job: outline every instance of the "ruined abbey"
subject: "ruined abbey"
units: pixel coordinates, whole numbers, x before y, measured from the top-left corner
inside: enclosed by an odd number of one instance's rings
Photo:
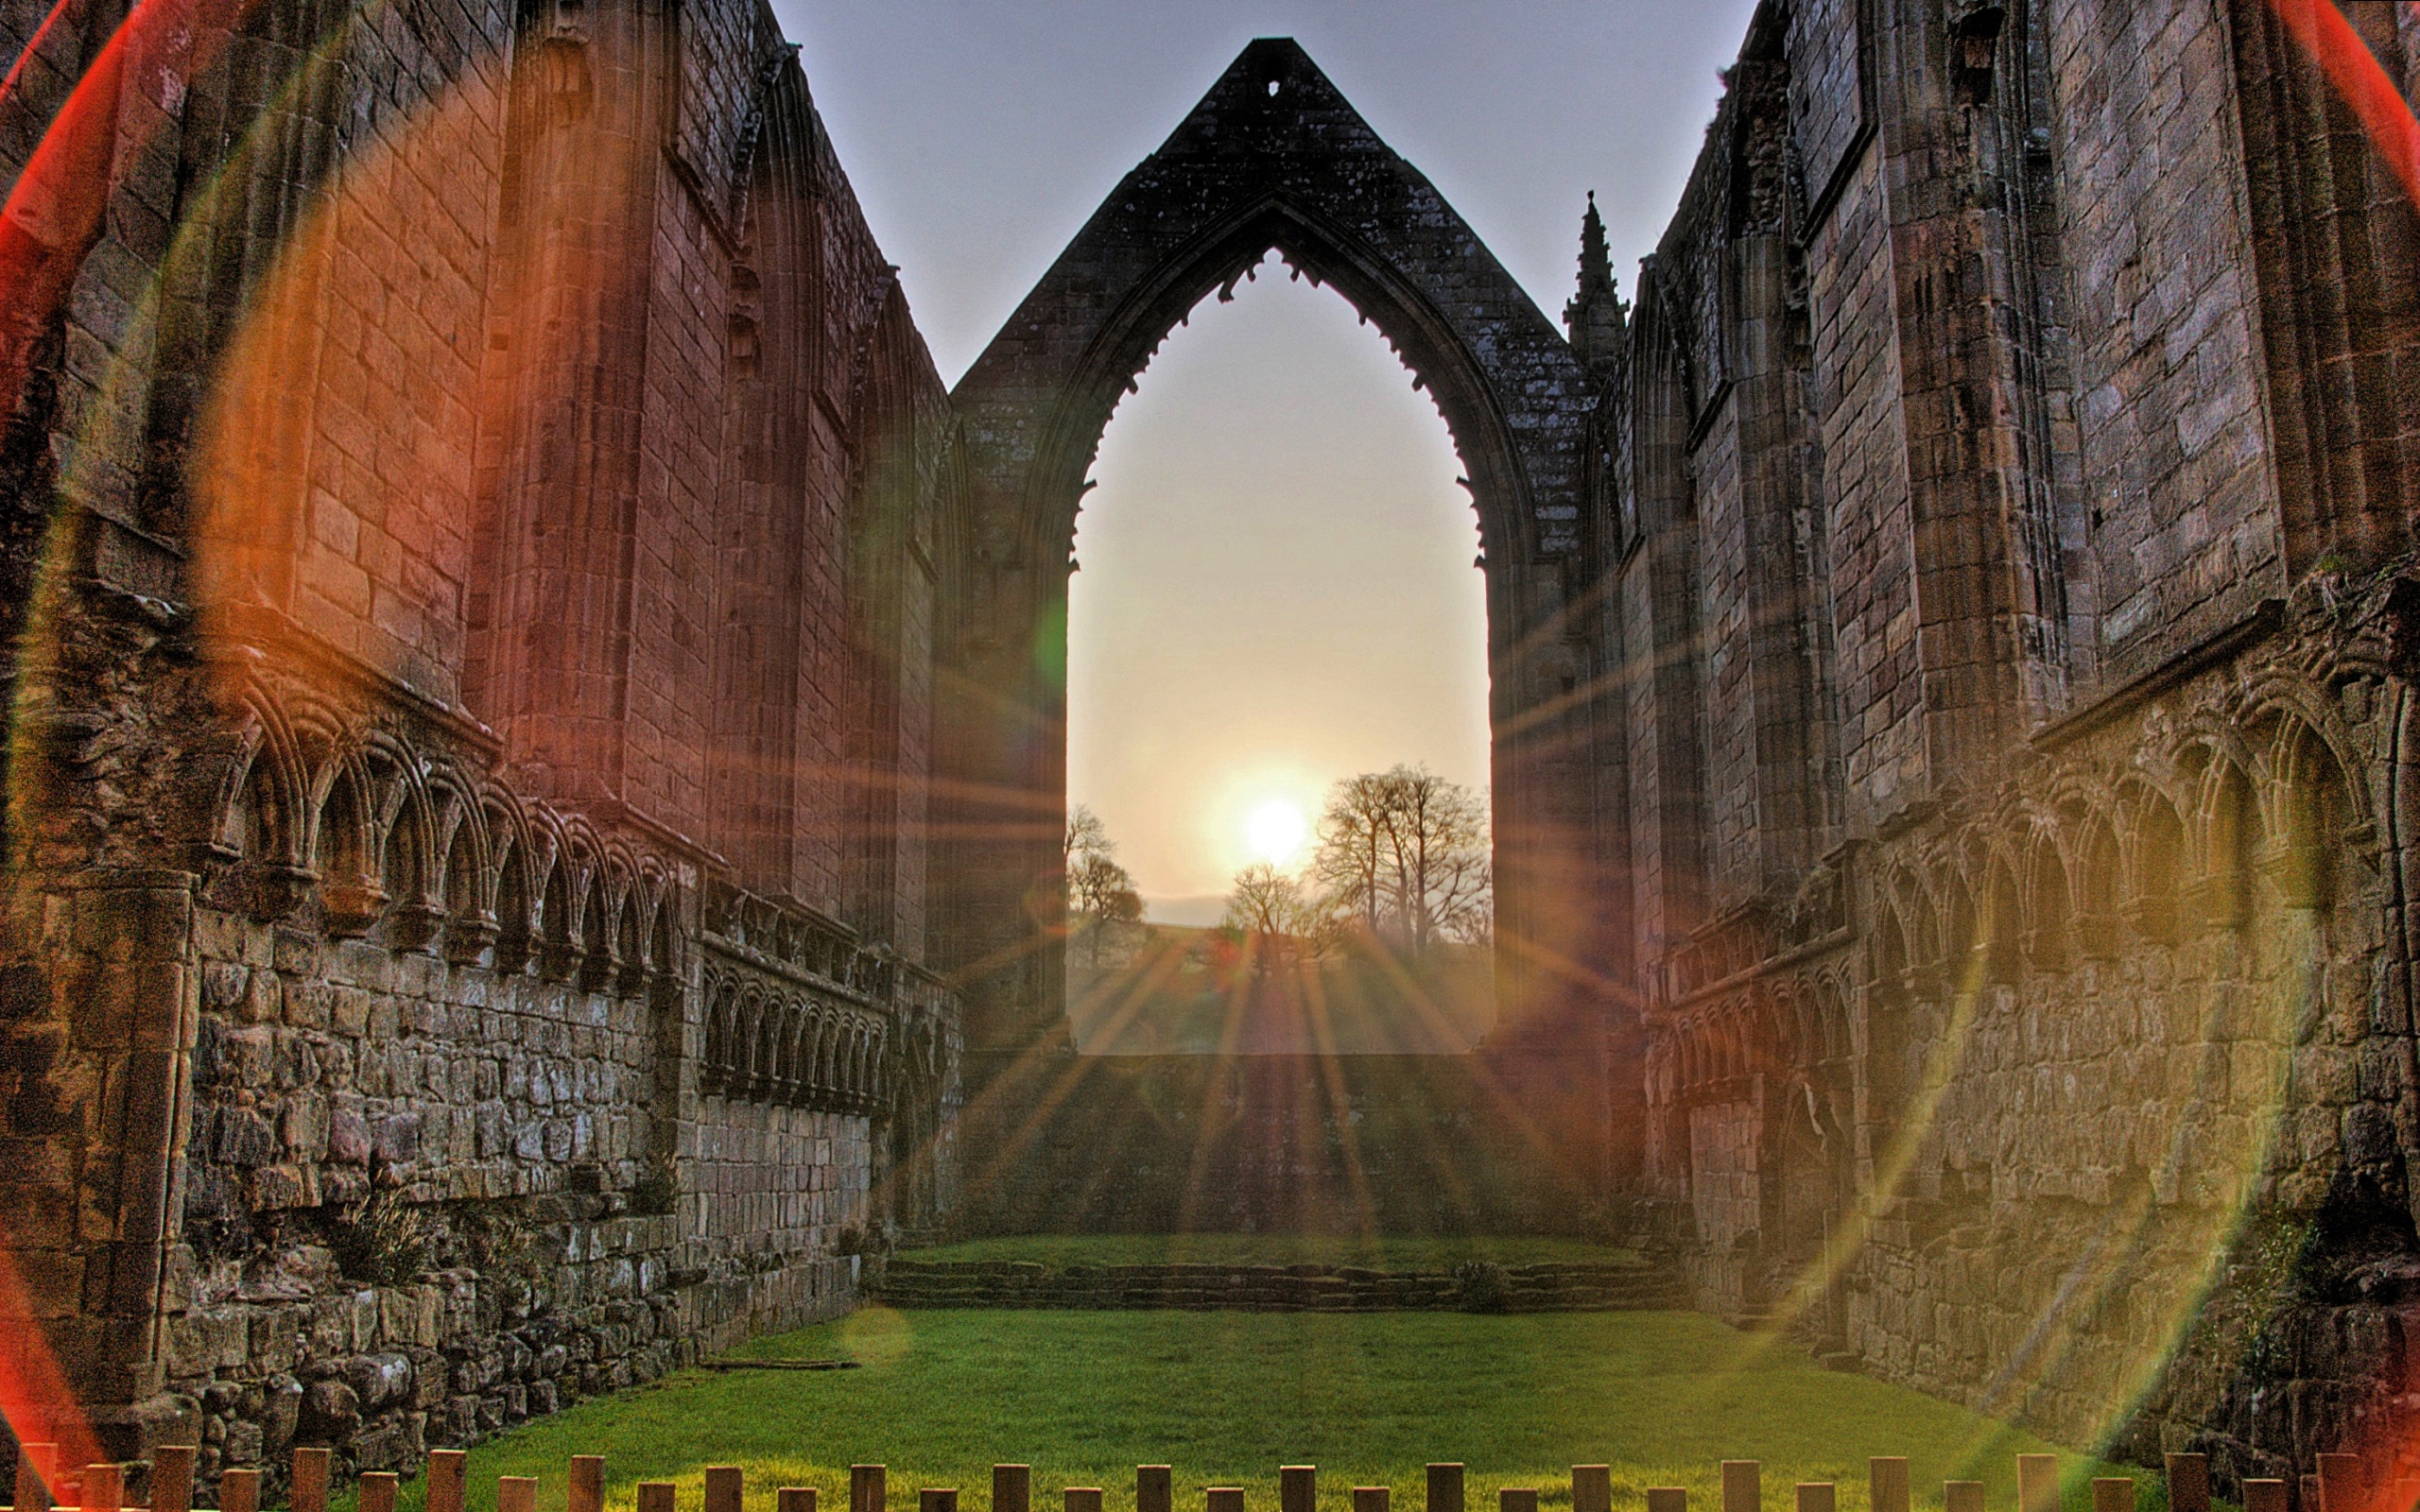
[[[53,1381],[114,1452],[200,1442],[203,1476],[327,1442],[354,1469],[398,1468],[769,1329],[837,1314],[901,1241],[1012,1227],[1506,1227],[1636,1242],[1713,1313],[1798,1333],[1827,1358],[2130,1456],[2205,1449],[2222,1481],[2298,1466],[2420,1405],[2420,7],[2353,0],[1763,0],[1663,244],[1625,292],[1588,210],[1574,296],[1552,318],[1290,41],[1255,40],[1088,221],[954,391],[942,385],[765,0],[1,0],[0,664],[11,702],[0,939],[0,1349],[19,1380]],[[1382,330],[1450,425],[1485,541],[1501,1022],[1469,1057],[1087,1061],[1064,1032],[1058,911],[1065,690],[1043,644],[1063,622],[1073,524],[1105,422],[1172,324],[1273,249]]]

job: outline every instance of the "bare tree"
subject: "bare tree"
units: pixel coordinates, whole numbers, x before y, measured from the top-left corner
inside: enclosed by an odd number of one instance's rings
[[[1395,824],[1392,774],[1373,774],[1343,778],[1331,786],[1318,828],[1318,847],[1311,865],[1312,874],[1335,901],[1339,910],[1356,918],[1370,936],[1379,936],[1385,916],[1385,864],[1392,852],[1392,836]]]
[[[1369,933],[1420,954],[1443,940],[1479,941],[1490,935],[1493,903],[1486,811],[1479,796],[1422,767],[1398,765],[1386,772],[1342,779],[1331,789],[1319,828],[1320,844],[1312,869],[1340,908],[1354,916]]]
[[[1129,872],[1113,858],[1115,848],[1100,819],[1085,805],[1077,805],[1069,814],[1063,851],[1066,906],[1074,917],[1072,928],[1085,937],[1088,964],[1098,967],[1103,936],[1119,927],[1140,925],[1144,917],[1143,902]]]
[[[1113,855],[1116,846],[1108,837],[1104,824],[1088,805],[1077,804],[1068,811],[1063,852],[1071,868],[1078,858],[1096,854],[1106,856]]]
[[[1332,913],[1318,896],[1306,893],[1300,880],[1266,863],[1252,865],[1236,874],[1221,922],[1222,927],[1239,931],[1255,942],[1253,956],[1255,971],[1265,971],[1286,960],[1322,955],[1333,941]]]
[[[1222,927],[1266,936],[1281,936],[1292,933],[1303,904],[1299,882],[1270,865],[1264,863],[1249,866],[1236,875],[1221,921]]]
[[[1436,776],[1423,767],[1408,771],[1399,766],[1393,770],[1399,816],[1391,854],[1398,910],[1406,923],[1413,951],[1424,952],[1443,939],[1473,941],[1486,937],[1492,921],[1492,881],[1487,816],[1482,802],[1471,790]]]

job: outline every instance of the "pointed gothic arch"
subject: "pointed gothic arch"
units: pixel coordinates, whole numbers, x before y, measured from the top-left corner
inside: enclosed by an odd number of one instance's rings
[[[1393,152],[1290,38],[1253,41],[1162,146],[1121,182],[1039,282],[954,390],[968,483],[954,541],[958,616],[945,637],[942,748],[954,763],[953,879],[962,966],[971,966],[970,1034],[1004,1049],[1063,1032],[1058,953],[1046,947],[1034,903],[1056,877],[1065,759],[1063,633],[1070,547],[1087,476],[1113,411],[1167,335],[1204,296],[1236,282],[1274,249],[1298,273],[1333,287],[1377,327],[1440,407],[1462,460],[1481,535],[1488,603],[1497,917],[1500,1005],[1507,1019],[1567,1010],[1596,991],[1598,865],[1589,694],[1599,662],[1594,521],[1585,504],[1587,435],[1598,394],[1569,343],[1427,180]]]

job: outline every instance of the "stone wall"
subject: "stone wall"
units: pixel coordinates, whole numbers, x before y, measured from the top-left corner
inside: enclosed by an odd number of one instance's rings
[[[208,1474],[307,1435],[382,1465],[849,1300],[859,1250],[902,1228],[1600,1228],[1684,1230],[1702,1303],[1805,1329],[1833,1356],[2122,1452],[2206,1447],[2225,1479],[2400,1433],[2420,1251],[2411,924],[2419,219],[2297,26],[2339,27],[2338,68],[2412,93],[2420,9],[2241,0],[1767,0],[1672,223],[1625,304],[1591,212],[1564,342],[1443,201],[1289,42],[1254,42],[1072,247],[954,398],[943,391],[769,11],[755,1],[359,8],[336,0],[44,7],[0,2],[10,298],[0,311],[0,669],[13,711],[0,976],[0,1211],[9,1214],[0,1345],[59,1369],[112,1453],[199,1434]],[[1487,541],[1507,1027],[1465,1058],[1090,1062],[1064,1054],[1050,946],[1060,689],[1050,670],[1069,527],[1101,421],[1183,309],[1276,246],[1392,335],[1456,429]],[[962,1116],[956,979],[977,997],[981,1076]]]
[[[1687,1212],[1700,1305],[1798,1327],[1828,1356],[2117,1453],[2206,1450],[2222,1478],[2302,1473],[2321,1449],[2392,1450],[2406,1422],[2419,1119],[2409,974],[2411,460],[2406,381],[2419,335],[2407,257],[2420,219],[2279,8],[2235,1],[1777,0],[1759,9],[1680,209],[1627,308],[1584,257],[1573,333],[1621,320],[1619,358],[1602,366],[1606,613],[1626,674],[1602,708],[1626,755],[1629,944],[1645,1014],[1642,1195]],[[2387,8],[2319,6],[2360,61],[2408,92],[2411,19]]]
[[[335,1444],[343,1470],[391,1467],[853,1302],[860,1255],[933,1221],[951,1199],[959,1034],[956,1000],[934,971],[925,856],[941,517],[957,489],[948,401],[769,11],[755,0],[594,5],[102,5],[0,7],[14,88],[0,102],[0,179],[48,215],[9,231],[0,552],[11,731],[0,984],[0,1349],[60,1385],[56,1422],[16,1425],[125,1458],[164,1440],[201,1443],[203,1485],[234,1464],[281,1472],[290,1442]]]
[[[1095,1232],[1559,1233],[1599,1237],[1629,1221],[1608,1199],[1602,1164],[1605,1058],[1584,1052],[1544,1057],[1481,1052],[1461,1056],[1035,1057],[1014,1067],[975,1067],[982,1085],[962,1114],[961,1194],[952,1225],[967,1233]]]

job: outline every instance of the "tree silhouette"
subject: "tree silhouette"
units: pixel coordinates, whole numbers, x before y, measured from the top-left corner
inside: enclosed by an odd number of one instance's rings
[[[1322,954],[1330,943],[1332,912],[1318,898],[1306,894],[1300,881],[1267,863],[1249,866],[1236,875],[1220,927],[1243,933],[1249,942],[1254,971],[1264,972],[1287,961]]]
[[[1486,811],[1479,796],[1426,769],[1399,765],[1388,771],[1342,779],[1332,787],[1319,826],[1319,847],[1311,869],[1339,909],[1353,916],[1370,935],[1420,954],[1444,939],[1477,944],[1492,932],[1492,884]]]
[[[1073,918],[1072,929],[1085,939],[1088,965],[1098,967],[1103,936],[1117,928],[1141,924],[1145,907],[1128,871],[1113,858],[1115,848],[1100,819],[1086,805],[1077,805],[1069,813],[1063,850],[1066,905]]]

